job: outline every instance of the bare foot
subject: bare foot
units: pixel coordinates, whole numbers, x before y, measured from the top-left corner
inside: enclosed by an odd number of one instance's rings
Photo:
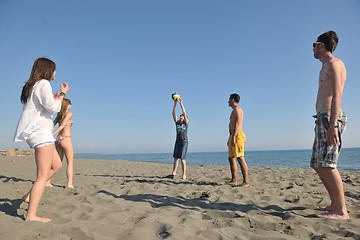
[[[348,219],[350,218],[348,214],[349,213],[344,214],[333,211],[328,211],[330,212],[326,212],[321,214],[316,214],[317,217],[321,218],[338,219]]]
[[[315,210],[326,211],[335,211],[333,210],[335,209],[330,206],[325,207],[319,206],[318,205],[315,209]]]
[[[25,221],[35,221],[44,222],[48,222],[52,221],[52,219],[37,217],[39,216],[36,216],[32,217],[27,217]]]
[[[238,186],[236,181],[230,181],[232,182],[228,182],[227,184],[233,186],[233,187]]]
[[[30,193],[25,194],[22,198],[23,202],[28,203],[29,203],[29,201]]]
[[[46,187],[55,187],[49,182],[47,182],[46,185]]]
[[[243,182],[240,186],[239,184],[239,187],[249,187],[250,186],[247,182]]]
[[[182,177],[182,180],[186,180],[186,176],[184,174]]]
[[[71,184],[67,184],[69,185],[66,187],[70,188],[74,188],[75,187]]]

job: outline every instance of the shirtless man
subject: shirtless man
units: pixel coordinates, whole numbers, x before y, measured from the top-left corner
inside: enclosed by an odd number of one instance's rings
[[[229,160],[232,178],[228,184],[233,186],[237,186],[237,168],[236,157],[240,165],[243,177],[243,183],[239,186],[245,187],[249,187],[248,180],[248,168],[244,156],[244,146],[246,139],[244,132],[242,131],[243,115],[243,111],[238,105],[240,100],[240,96],[234,93],[230,95],[228,103],[233,110],[230,117],[229,127],[229,131],[230,135],[227,143],[229,155],[228,160]]]
[[[349,219],[349,215],[347,211],[345,201],[341,176],[336,168],[339,154],[342,146],[341,134],[346,129],[347,118],[341,109],[341,101],[343,89],[346,78],[346,69],[343,62],[339,59],[335,58],[332,54],[336,47],[338,42],[338,38],[335,32],[329,31],[318,37],[313,46],[314,57],[322,62],[322,66],[319,77],[319,85],[316,106],[316,116],[315,137],[310,166],[316,171],[329,194],[332,203],[326,207],[317,207],[316,210],[321,210],[326,212],[316,215],[317,217],[337,219]]]

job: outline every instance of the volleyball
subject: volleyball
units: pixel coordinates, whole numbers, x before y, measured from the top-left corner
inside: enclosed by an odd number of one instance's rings
[[[174,93],[173,92],[171,96],[173,100],[179,100],[180,96],[180,95],[175,92]]]

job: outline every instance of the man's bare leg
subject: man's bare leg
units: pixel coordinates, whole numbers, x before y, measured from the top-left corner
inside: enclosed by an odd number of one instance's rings
[[[330,197],[331,203],[330,205],[325,207],[318,206],[314,209],[318,210],[327,211],[331,211],[335,209],[333,205],[334,200],[334,194],[332,192],[332,188],[330,188],[328,179],[326,178],[324,178],[324,174],[321,173],[322,169],[321,167],[319,168],[314,168],[315,172],[316,171],[320,178],[323,184],[328,192]]]
[[[314,168],[320,177],[328,192],[331,199],[331,205],[325,208],[328,212],[316,215],[318,217],[324,218],[341,219],[349,219],[349,216],[346,207],[342,181],[339,173],[337,169],[326,167],[321,168]]]
[[[228,159],[230,164],[230,168],[232,177],[231,181],[227,183],[233,186],[237,186],[237,167],[236,158],[233,158],[229,157]]]
[[[182,179],[185,180],[186,180],[186,164],[185,159],[181,159],[181,163],[183,172]]]
[[[249,186],[248,179],[248,168],[246,163],[245,160],[244,156],[240,156],[242,157],[238,157],[237,159],[240,165],[242,174],[243,176],[243,182],[240,186],[244,187],[248,187]]]
[[[51,168],[54,149],[54,145],[50,145],[42,147],[35,149],[35,157],[37,168],[37,177],[31,189],[29,200],[29,205],[26,218],[26,221],[35,221],[48,222],[52,219],[38,217],[36,214],[38,206],[44,191],[47,180],[50,178],[50,174]]]

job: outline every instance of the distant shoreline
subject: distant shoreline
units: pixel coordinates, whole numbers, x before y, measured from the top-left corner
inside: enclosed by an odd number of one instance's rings
[[[75,153],[74,156],[81,155],[116,155],[125,154],[129,155],[152,154],[172,154],[172,152],[157,152],[153,153]],[[247,150],[244,152],[264,152],[281,151],[312,151],[312,149],[293,149],[279,150],[275,150],[271,149],[273,150]],[[194,152],[189,151],[188,153],[223,153],[228,151],[212,151],[206,152],[202,151]],[[349,148],[341,148],[344,149],[360,149],[360,147],[351,147]]]
[[[245,158],[249,166],[279,167],[302,168],[309,169],[311,154],[312,150],[308,149],[309,150],[283,150],[275,151],[277,150],[265,151],[245,151]],[[166,163],[173,163],[172,153],[150,153],[148,154],[142,153],[140,154],[75,154],[76,158],[102,159],[119,160],[125,160],[143,162]],[[228,157],[227,152],[188,152],[186,159],[187,165],[192,166],[210,165],[213,166],[228,166]],[[360,148],[344,148],[340,155],[338,167],[339,170],[352,170],[356,171],[360,170],[360,162],[357,160],[360,159]]]

